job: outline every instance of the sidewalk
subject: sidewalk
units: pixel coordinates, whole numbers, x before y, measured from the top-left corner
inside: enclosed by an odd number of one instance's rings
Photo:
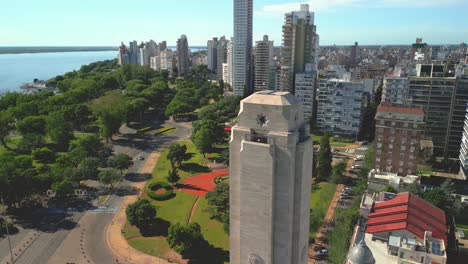
[[[140,193],[137,195],[127,196],[124,200],[112,221],[111,225],[108,226],[106,234],[106,242],[114,255],[116,256],[116,263],[122,263],[149,264],[153,263],[158,264],[166,264],[170,263],[163,259],[145,254],[137,250],[130,246],[122,234],[122,230],[126,222],[126,217],[125,210],[128,205],[136,201],[140,195],[143,188],[144,188],[145,182],[132,183],[132,187],[139,189]],[[151,173],[160,156],[160,151],[156,150],[148,157],[143,168],[140,173],[144,174],[147,173]]]

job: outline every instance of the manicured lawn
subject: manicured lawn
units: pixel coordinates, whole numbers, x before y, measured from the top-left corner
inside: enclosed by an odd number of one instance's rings
[[[170,251],[170,248],[165,238],[166,237],[158,236],[160,237],[139,238],[133,239],[129,241],[129,244],[134,248],[140,251],[150,255],[157,256],[163,256]]]
[[[142,236],[139,229],[135,226],[130,225],[129,222],[126,222],[125,226],[124,226],[122,234],[123,234],[124,238],[128,240],[131,239],[135,238],[140,237]]]
[[[109,196],[110,195],[100,195],[98,199],[98,205],[103,205],[106,200]]]
[[[196,199],[196,197],[192,195],[179,191],[174,198],[164,201],[157,201],[150,199],[151,203],[157,207],[157,217],[169,222],[172,224],[179,222],[183,224],[187,224],[190,216],[191,209]]]
[[[178,144],[182,144],[187,146],[187,153],[192,154],[192,156],[189,160],[184,162],[179,170],[180,182],[191,176],[196,174],[210,171],[211,170],[207,167],[200,165],[206,163],[205,159],[201,153],[197,150],[194,144],[190,141],[179,141]],[[166,149],[161,152],[159,160],[153,171],[153,181],[167,181],[166,178],[168,173],[171,169],[171,165],[167,158],[168,151],[170,150]]]
[[[207,200],[203,196],[198,203],[192,222],[199,223],[201,227],[203,235],[208,242],[212,245],[216,247],[221,248],[225,250],[229,250],[229,237],[226,233],[223,228],[223,224],[216,220],[210,218],[210,213],[206,211],[208,206]]]

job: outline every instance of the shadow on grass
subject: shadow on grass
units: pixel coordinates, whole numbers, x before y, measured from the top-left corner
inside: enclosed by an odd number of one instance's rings
[[[160,218],[156,218],[153,223],[143,227],[139,227],[140,232],[143,237],[165,236],[169,235],[168,234],[168,229],[170,226],[170,222],[167,221]]]
[[[186,172],[194,174],[199,173],[204,173],[211,172],[211,171],[208,167],[194,163],[185,163],[180,166],[180,169]]]
[[[220,248],[217,248],[211,245],[206,241],[203,241],[197,250],[193,254],[189,262],[189,264],[222,264],[226,262],[229,262],[229,251],[224,250]]]
[[[200,191],[206,191],[206,190],[192,185],[186,184],[178,184],[175,186],[179,189],[186,189]]]

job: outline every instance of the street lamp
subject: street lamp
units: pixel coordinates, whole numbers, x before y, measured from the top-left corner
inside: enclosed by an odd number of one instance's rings
[[[11,242],[9,234],[8,224],[6,220],[6,208],[3,197],[2,195],[1,199],[3,207],[3,214],[5,221],[5,225],[7,237],[8,242],[9,246],[10,253],[10,257],[12,264],[15,262],[13,258],[13,254]]]

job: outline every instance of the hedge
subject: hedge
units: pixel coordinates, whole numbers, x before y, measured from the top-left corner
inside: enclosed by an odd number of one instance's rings
[[[147,132],[156,129],[153,127],[147,127],[139,129],[137,131],[138,134],[146,133]]]
[[[168,183],[164,182],[152,182],[148,185],[147,190],[147,195],[151,198],[155,200],[162,201],[170,199],[176,196],[176,195],[173,191],[171,186]],[[157,194],[153,191],[155,191],[162,188],[163,188],[167,191],[166,192],[162,194]]]
[[[157,135],[162,134],[169,131],[177,129],[174,127],[166,127],[164,128],[163,128],[157,131],[154,135]]]

